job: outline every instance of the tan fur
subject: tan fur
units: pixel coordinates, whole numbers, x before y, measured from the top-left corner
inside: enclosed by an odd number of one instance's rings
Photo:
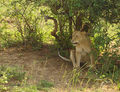
[[[88,53],[90,57],[90,65],[94,66],[94,60],[92,52],[91,54],[92,49],[91,46],[91,42],[89,38],[90,37],[88,37],[86,32],[74,31],[72,35],[72,40],[71,41],[74,46],[75,46],[75,50],[71,50],[70,53],[70,58],[72,62],[74,67],[80,67],[81,58],[82,56],[86,56]],[[87,56],[86,58],[88,58]]]

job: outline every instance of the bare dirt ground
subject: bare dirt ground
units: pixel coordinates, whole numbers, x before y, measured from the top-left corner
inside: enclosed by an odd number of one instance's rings
[[[26,71],[28,76],[31,76],[30,80],[29,78],[29,83],[31,84],[35,84],[39,81],[42,80],[46,80],[54,83],[55,87],[55,92],[109,92],[117,92],[115,88],[116,87],[114,87],[110,85],[104,85],[97,91],[92,91],[97,89],[95,88],[86,88],[86,90],[82,91],[70,91],[71,88],[69,87],[68,89],[68,79],[66,79],[70,76],[68,74],[73,70],[72,65],[72,63],[68,62],[62,60],[58,57],[56,49],[54,47],[47,45],[43,46],[39,51],[34,51],[30,49],[16,48],[10,48],[3,51],[0,51],[0,65],[7,65],[5,64],[12,66],[19,66],[23,67],[25,71]],[[72,88],[76,90],[78,88]],[[68,76],[65,76],[66,75]]]

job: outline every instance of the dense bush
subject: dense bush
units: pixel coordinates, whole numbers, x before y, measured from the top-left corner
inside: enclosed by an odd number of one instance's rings
[[[2,15],[1,21],[2,23],[2,27],[0,32],[1,34],[1,43],[3,46],[1,47],[9,46],[13,46],[14,44],[23,43],[23,45],[30,45],[35,48],[41,48],[43,40],[43,32],[42,34],[43,29],[41,25],[41,24],[43,25],[44,24],[40,22],[44,22],[42,20],[41,14],[40,16],[41,10],[43,8],[35,7],[34,4],[29,4],[25,1],[24,0],[20,1],[13,0],[9,2],[6,1],[4,2],[1,1],[1,6],[5,8],[5,11],[1,13]]]

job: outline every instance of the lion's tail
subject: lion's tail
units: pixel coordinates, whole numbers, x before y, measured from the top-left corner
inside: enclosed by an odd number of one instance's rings
[[[65,57],[64,58],[61,54],[60,56],[60,53],[58,49],[58,56],[62,59],[66,61],[71,62],[71,60]]]

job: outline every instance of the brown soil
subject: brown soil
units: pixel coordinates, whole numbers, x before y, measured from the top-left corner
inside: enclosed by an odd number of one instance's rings
[[[35,84],[39,81],[42,80],[46,80],[54,83],[56,90],[55,92],[69,92],[71,91],[66,91],[68,85],[68,81],[69,73],[73,70],[71,62],[67,62],[62,60],[58,57],[56,49],[52,46],[46,45],[38,51],[34,51],[30,49],[16,48],[10,48],[3,51],[0,51],[0,65],[18,66],[19,66],[23,67],[25,71],[26,71],[28,76],[30,76],[30,78],[28,82],[31,84]],[[104,85],[101,89],[103,90],[101,91],[95,91],[98,92],[108,92],[108,88],[107,87],[112,87],[110,86]],[[79,91],[79,92],[93,92],[93,91],[91,90],[95,88],[87,88],[86,91]],[[112,88],[114,87],[110,88],[109,92],[117,92]],[[78,92],[77,90],[73,92]],[[63,91],[60,91],[61,90]]]
[[[35,83],[39,81],[40,80],[47,80],[53,82],[56,86],[63,84],[64,84],[63,77],[63,76],[65,72],[65,70],[68,72],[72,70],[72,63],[68,62],[66,62],[62,60],[58,57],[56,49],[52,48],[51,50],[51,46],[43,46],[43,48],[42,49],[38,51],[39,50],[35,51],[30,49],[14,48],[10,48],[3,51],[0,51],[0,65],[18,66],[19,66],[23,67],[28,74],[29,75],[34,79],[31,80],[32,84],[33,82]]]

